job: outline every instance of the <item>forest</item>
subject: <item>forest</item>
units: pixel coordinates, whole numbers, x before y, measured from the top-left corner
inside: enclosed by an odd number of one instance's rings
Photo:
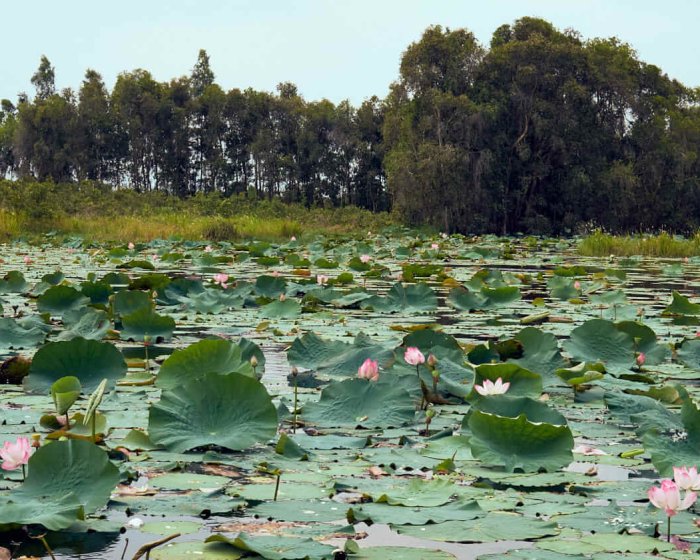
[[[15,101],[3,99],[0,114],[0,177],[28,184],[36,181],[78,185],[85,181],[138,192],[157,191],[185,199],[204,192],[272,199],[312,206],[355,206],[377,212],[390,210],[407,225],[427,225],[447,232],[568,234],[599,228],[612,232],[663,231],[687,233],[700,227],[700,88],[687,86],[667,76],[659,67],[641,61],[631,46],[615,38],[585,39],[573,29],[559,30],[545,20],[525,17],[496,29],[488,45],[482,45],[469,30],[431,26],[402,55],[399,74],[384,98],[372,97],[356,107],[349,102],[306,101],[293,83],[281,82],[274,93],[247,89],[224,90],[216,83],[207,52],[201,49],[190,75],[159,83],[143,68],[120,74],[110,92],[99,72],[89,68],[78,91],[55,89],[55,69],[45,55],[31,78],[35,96],[20,93]]]

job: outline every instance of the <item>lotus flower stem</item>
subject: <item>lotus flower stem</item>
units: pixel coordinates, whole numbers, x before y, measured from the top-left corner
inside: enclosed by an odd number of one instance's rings
[[[31,537],[41,541],[47,552],[52,559],[52,560],[56,560],[56,558],[48,543],[45,538],[45,534],[37,537]]]
[[[26,480],[26,465],[24,464],[21,465],[22,468],[23,482]]]
[[[70,429],[70,421],[68,413],[68,411],[67,410],[65,414],[66,424],[66,430]]]
[[[298,398],[298,384],[297,380],[298,370],[295,368],[293,368],[292,373],[294,385],[293,417],[292,433],[295,434],[296,432],[297,420]],[[279,479],[278,482],[279,485]]]
[[[670,544],[671,538],[671,516],[667,516],[667,542],[669,542]]]
[[[96,416],[97,412],[95,411],[92,415],[91,423],[92,435],[93,442],[96,442]]]
[[[277,501],[280,484],[281,478],[281,472],[278,472],[276,482],[274,497],[273,501]]]

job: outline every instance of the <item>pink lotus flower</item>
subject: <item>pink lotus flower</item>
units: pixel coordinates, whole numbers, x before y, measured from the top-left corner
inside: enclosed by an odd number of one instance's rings
[[[670,479],[665,479],[661,481],[661,486],[652,486],[648,491],[648,497],[651,503],[656,507],[664,510],[669,518],[675,515],[680,511],[685,510],[692,506],[698,498],[696,492],[686,492],[685,496],[681,501],[680,491],[678,485]]]
[[[673,467],[674,475],[674,481],[679,488],[685,490],[700,491],[700,475],[699,475],[696,467],[689,468],[684,466],[685,467]]]
[[[212,249],[211,245],[208,245],[204,248],[204,252],[209,253],[211,253],[213,251],[213,247]]]
[[[31,264],[33,262],[31,258],[29,256],[25,256],[23,260],[26,265]]]
[[[583,444],[575,447],[572,451],[573,453],[580,454],[587,456],[604,456],[608,454],[601,450],[588,445],[583,445]]]
[[[404,359],[409,365],[413,365],[417,367],[419,365],[425,363],[425,357],[423,353],[416,347],[408,347],[404,354]]]
[[[317,284],[323,286],[327,284],[329,279],[329,277],[325,275],[319,274],[316,278]]]
[[[361,262],[366,264],[367,263],[371,260],[371,257],[369,255],[365,254],[364,254],[359,257]]]
[[[291,236],[290,241],[292,242],[294,242],[298,239],[294,236]]]
[[[646,357],[644,353],[640,352],[641,353],[638,353],[636,357],[636,361],[637,365],[641,368],[645,362],[646,361]]]
[[[227,274],[221,273],[216,273],[218,274],[214,274],[213,279],[214,283],[221,286],[223,289],[227,289],[228,285],[227,284],[229,277]]]
[[[134,250],[135,248],[135,244],[133,242],[129,242],[127,246],[129,250]]]
[[[503,394],[507,392],[510,386],[510,382],[503,383],[502,378],[500,377],[494,382],[489,379],[485,379],[482,385],[475,384],[474,388],[480,395],[485,396]]]
[[[370,381],[377,381],[379,378],[378,361],[367,358],[363,363],[358,369],[358,377],[362,379],[367,379]]]
[[[580,290],[581,289],[581,285],[580,281],[576,280],[573,285],[573,286],[576,290]]]
[[[431,245],[431,249],[434,250],[438,250],[439,248],[439,244],[435,243],[432,243]]]
[[[1,466],[3,470],[14,470],[22,466],[27,464],[31,454],[31,445],[29,439],[25,437],[19,437],[14,444],[6,440],[2,449],[0,449],[0,458],[4,459]]]

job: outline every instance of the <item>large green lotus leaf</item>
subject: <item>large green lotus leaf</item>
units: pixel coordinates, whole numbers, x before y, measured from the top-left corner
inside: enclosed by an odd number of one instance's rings
[[[236,549],[225,543],[214,542],[209,544],[201,542],[171,542],[153,549],[150,554],[150,560],[191,560],[195,558],[203,560],[237,560],[243,556],[244,552],[240,550]]]
[[[301,313],[301,305],[294,299],[289,298],[284,300],[277,300],[260,307],[260,316],[271,319],[289,319],[298,317]]]
[[[680,315],[684,316],[691,315],[700,315],[700,304],[690,302],[688,298],[682,295],[678,292],[674,290],[672,294],[672,302],[663,310],[663,314],[668,315]]]
[[[314,522],[318,523],[344,520],[346,513],[347,505],[329,500],[280,500],[276,501],[266,501],[246,509],[246,513],[259,518],[293,522]]]
[[[63,319],[66,329],[60,333],[56,340],[70,340],[74,338],[81,337],[86,339],[101,340],[112,327],[106,312],[89,307],[84,308],[69,311],[64,314]]]
[[[106,282],[101,281],[97,282],[91,282],[88,281],[80,283],[80,287],[81,293],[85,296],[89,298],[92,304],[97,304],[106,305],[109,303],[109,299],[113,292],[111,285]]]
[[[635,364],[635,357],[634,340],[632,336],[617,329],[614,323],[601,319],[591,319],[571,331],[570,340],[564,342],[564,349],[577,361],[603,362],[609,372],[616,373],[627,371]]]
[[[461,287],[454,288],[449,292],[447,300],[449,304],[461,311],[486,310],[509,304],[520,299],[521,295],[519,289],[515,286],[506,286],[491,288],[485,286],[481,286],[478,292],[469,290]]]
[[[306,422],[325,427],[353,427],[359,425],[370,428],[400,427],[412,422],[415,414],[415,404],[407,391],[396,384],[395,377],[387,374],[380,377],[380,381],[376,382],[355,378],[332,383],[323,390],[319,401],[305,405],[302,412],[302,417]]]
[[[494,395],[481,399],[473,407],[484,412],[506,417],[515,418],[523,414],[532,422],[538,422],[549,423],[559,425],[566,425],[566,418],[558,411],[535,399],[524,397],[511,396],[507,395]]]
[[[8,350],[30,348],[38,345],[42,343],[46,336],[46,330],[36,320],[28,319],[23,319],[17,320],[10,317],[0,317],[0,354],[7,352]]]
[[[621,290],[611,290],[598,294],[591,295],[590,300],[592,304],[599,305],[612,305],[612,306],[625,304],[627,300],[626,294]]]
[[[673,544],[661,541],[657,538],[641,535],[617,534],[604,533],[606,534],[581,535],[567,539],[555,539],[540,541],[536,545],[538,549],[560,554],[565,558],[572,558],[577,553],[594,554],[598,552],[615,552],[628,553],[622,556],[615,555],[609,560],[622,559],[635,560],[629,553],[651,553],[637,558],[646,559],[658,558],[656,551],[668,551],[676,549]],[[597,554],[592,558],[600,558]]]
[[[389,313],[404,312],[404,313],[411,312],[424,313],[432,311],[437,308],[437,295],[427,284],[423,283],[413,284],[405,286],[401,283],[395,283],[390,289],[385,296],[374,296],[363,301],[360,306],[364,309],[370,308],[377,312]]]
[[[16,529],[28,524],[41,524],[49,530],[56,531],[68,528],[77,521],[84,518],[84,508],[79,499],[73,492],[62,496],[29,497],[23,496],[16,498],[12,494],[0,497],[0,532]]]
[[[368,357],[378,361],[380,368],[387,368],[393,360],[393,355],[392,351],[374,342],[362,333],[358,334],[352,343],[323,339],[311,331],[300,338],[295,339],[287,353],[287,357],[291,365],[314,370],[319,373],[334,376],[353,376],[357,374],[358,369]]]
[[[688,367],[695,370],[700,370],[700,337],[689,339],[684,339],[677,351],[676,355],[679,360]]]
[[[236,308],[241,308],[245,305],[245,300],[237,294],[226,290],[207,288],[198,293],[190,293],[189,295],[179,297],[179,301],[189,309],[193,310],[199,313],[217,314],[227,309]]]
[[[234,450],[243,450],[257,443],[264,442],[273,437],[277,428],[277,413],[269,395],[262,384],[255,379],[238,373],[227,375],[211,373],[164,391],[159,402],[150,407],[148,430],[151,440],[173,452],[181,452],[202,446],[217,445]]]
[[[0,293],[21,293],[26,292],[30,285],[26,281],[21,271],[10,271],[1,278],[0,279]]]
[[[656,334],[651,328],[636,321],[623,321],[615,324],[616,328],[621,331],[626,333],[632,337],[636,344],[635,348],[637,352],[645,353],[645,364],[652,365],[663,363],[666,359],[669,353],[669,349],[668,345],[658,343]]]
[[[239,550],[255,553],[268,560],[329,560],[333,558],[334,547],[320,543],[309,538],[301,538],[281,536],[252,536],[245,533],[239,533],[237,537],[233,539],[228,538],[220,534],[212,535],[205,540],[206,543],[220,542],[229,544]]]
[[[479,409],[472,409],[466,418],[466,426],[471,432],[470,443],[472,454],[475,458],[490,464],[503,465],[507,471],[513,472],[517,467],[527,472],[535,472],[541,469],[553,471],[570,464],[572,460],[573,436],[565,420],[559,413],[532,399],[500,396],[481,399],[478,404]]]
[[[484,515],[483,511],[476,501],[459,500],[436,507],[410,507],[390,505],[386,503],[371,503],[354,505],[346,512],[349,523],[365,522],[400,525],[423,525],[429,523],[441,523],[446,521],[463,520],[469,520]]]
[[[254,375],[249,361],[250,357],[245,355],[241,346],[230,341],[221,339],[204,339],[181,350],[177,350],[163,362],[156,380],[156,385],[164,389],[170,389],[209,373],[226,374],[235,372],[250,376]]]
[[[106,452],[91,442],[73,439],[43,445],[29,459],[27,477],[23,485],[9,495],[14,499],[44,499],[49,496],[56,503],[61,502],[66,495],[73,493],[88,514],[105,505],[120,479],[119,469],[111,463]]]
[[[652,462],[662,476],[672,476],[674,466],[700,466],[700,410],[690,399],[686,397],[681,408],[681,418],[686,434],[684,438],[677,438],[675,434],[663,433],[653,430],[647,431],[643,437],[644,448],[651,456]]]
[[[166,315],[160,315],[151,309],[143,308],[128,315],[124,315],[122,318],[123,329],[121,333],[122,339],[143,341],[147,339],[154,341],[161,339],[166,340],[171,339],[176,326],[174,319]]]
[[[50,288],[43,293],[37,300],[37,309],[43,313],[49,313],[52,315],[61,315],[67,311],[80,308],[90,303],[90,299],[74,288],[66,285],[58,285]]]
[[[410,525],[391,526],[399,533],[424,539],[439,541],[468,543],[473,542],[494,542],[504,540],[510,541],[523,540],[530,540],[558,534],[559,530],[556,523],[531,518],[512,513],[498,512],[492,512],[484,516],[470,520],[454,521],[420,526]]]
[[[129,315],[140,310],[150,310],[154,308],[154,303],[149,292],[136,290],[120,290],[112,296],[114,313],[121,316]]]
[[[255,291],[258,295],[270,298],[277,298],[286,291],[287,284],[284,278],[267,275],[262,275],[257,278],[255,284]]]
[[[501,364],[483,364],[476,367],[474,383],[481,385],[487,379],[495,382],[499,377],[504,382],[509,382],[510,386],[508,390],[508,395],[515,396],[532,396],[539,397],[542,392],[542,379],[540,375],[521,367],[517,364],[503,363]],[[476,390],[472,390],[472,398],[484,398],[479,395]]]
[[[457,489],[452,480],[440,478],[436,478],[431,480],[415,479],[411,479],[408,483],[393,488],[374,497],[375,503],[386,503],[391,506],[420,507],[435,507],[447,504],[456,493]]]
[[[571,278],[555,276],[548,281],[548,287],[551,297],[560,300],[569,300],[579,296],[579,291],[574,286],[575,279]]]
[[[534,327],[525,327],[514,336],[514,339],[521,343],[523,351],[522,357],[508,360],[508,362],[515,363],[526,369],[540,374],[545,378],[553,375],[556,370],[566,366],[566,360],[561,356],[556,336],[550,333],[546,333]]]
[[[29,375],[25,380],[25,387],[32,392],[46,392],[56,380],[67,375],[73,375],[79,379],[84,391],[91,392],[96,388],[104,378],[108,379],[108,387],[112,388],[115,380],[123,376],[127,372],[127,367],[121,352],[113,345],[107,342],[101,342],[78,337],[68,341],[52,342],[47,344],[38,350],[33,359]]]
[[[618,419],[621,424],[634,426],[637,434],[641,435],[650,430],[654,430],[662,432],[671,432],[683,430],[682,418],[668,409],[655,399],[647,396],[607,391],[604,398],[607,406],[612,415]]]

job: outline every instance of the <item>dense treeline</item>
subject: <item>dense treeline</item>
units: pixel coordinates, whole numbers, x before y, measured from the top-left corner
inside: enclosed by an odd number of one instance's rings
[[[630,46],[613,39],[584,40],[573,30],[560,31],[542,19],[524,18],[496,30],[487,49],[467,29],[428,28],[419,41],[410,45],[402,57],[399,76],[386,99],[371,98],[356,109],[347,102],[305,101],[292,83],[280,83],[275,94],[250,90],[223,91],[214,81],[207,54],[202,50],[190,76],[160,84],[144,69],[121,74],[110,93],[98,73],[89,69],[78,93],[54,90],[54,69],[45,57],[31,80],[37,90],[33,100],[22,94],[16,104],[3,100],[0,116],[0,176],[64,182],[90,180],[140,191],[156,190],[186,197],[199,193],[247,193],[308,205],[355,205],[376,211],[392,208],[410,224],[429,224],[448,231],[513,233],[518,231],[560,233],[593,224],[617,231],[647,229],[689,230],[700,226],[700,92],[669,78],[658,68],[640,61]]]

